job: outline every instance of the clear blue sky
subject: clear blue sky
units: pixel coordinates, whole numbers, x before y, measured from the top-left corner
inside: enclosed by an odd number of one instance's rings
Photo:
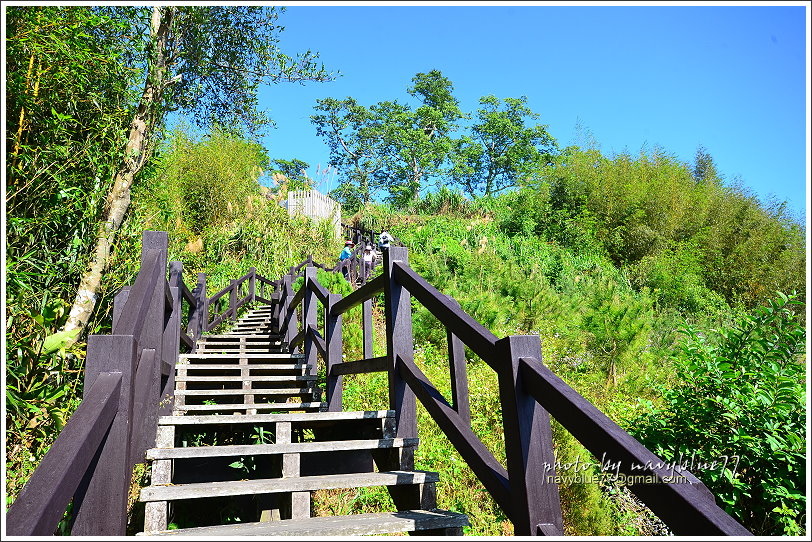
[[[474,111],[482,95],[493,94],[501,98],[527,96],[531,107],[562,146],[580,143],[578,125],[591,134],[606,155],[660,147],[680,160],[690,162],[700,144],[714,157],[718,169],[728,183],[737,177],[763,199],[771,195],[788,202],[794,213],[806,213],[808,127],[806,34],[809,9],[799,4],[784,6],[748,6],[731,4],[718,6],[560,6],[527,4],[514,6],[427,5],[303,6],[290,4],[279,22],[285,27],[280,46],[288,53],[310,49],[318,51],[327,67],[343,74],[332,83],[277,84],[262,89],[259,100],[278,124],[263,141],[273,158],[298,158],[311,164],[310,177],[321,178],[315,167],[328,165],[329,151],[310,121],[316,98],[354,96],[363,106],[384,100],[408,101],[407,89],[415,73],[438,69],[452,81],[463,111]]]

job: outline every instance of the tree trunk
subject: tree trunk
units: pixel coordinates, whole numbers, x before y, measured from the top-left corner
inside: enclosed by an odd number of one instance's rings
[[[157,120],[164,90],[168,84],[166,60],[166,44],[175,8],[154,7],[151,18],[150,39],[151,48],[146,79],[142,95],[133,119],[122,163],[117,172],[105,206],[106,217],[100,226],[97,240],[91,261],[81,280],[76,297],[65,325],[65,331],[76,331],[72,340],[77,339],[86,326],[95,307],[96,293],[109,260],[112,244],[130,203],[130,190],[135,177],[149,158],[154,128]]]

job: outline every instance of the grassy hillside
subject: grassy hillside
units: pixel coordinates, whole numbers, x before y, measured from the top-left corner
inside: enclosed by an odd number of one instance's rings
[[[758,442],[750,471],[769,472],[768,484],[738,472],[715,471],[708,482],[730,512],[759,534],[798,533],[805,522],[804,431],[798,417],[804,410],[804,351],[803,306],[796,303],[805,293],[803,229],[779,206],[764,205],[745,191],[711,179],[695,180],[686,166],[663,154],[605,158],[597,151],[572,148],[519,189],[496,198],[470,200],[444,189],[400,209],[375,204],[344,220],[377,231],[386,228],[406,243],[412,267],[497,335],[539,334],[545,364],[612,418],[634,432],[658,453],[697,450],[710,460],[718,454],[738,452],[741,443]],[[257,178],[268,165],[267,154],[254,144],[217,131],[209,137],[174,136],[134,189],[132,208],[117,245],[93,323],[93,332],[109,331],[112,296],[137,272],[141,230],[152,229],[169,231],[171,260],[183,261],[186,284],[194,284],[197,272],[207,272],[209,296],[252,267],[272,280],[311,253],[318,262],[334,262],[341,247],[328,226],[290,217],[274,200],[262,195]],[[10,327],[9,350],[19,354],[8,361],[12,397],[8,412],[7,490],[12,500],[76,404],[81,393],[82,343],[70,349],[43,349],[43,339],[60,328],[66,301],[39,298],[40,306],[10,303],[11,315],[27,315],[35,324]],[[628,491],[604,477],[599,485],[582,481],[600,472],[596,466],[560,486],[568,535],[662,534],[664,528]],[[509,535],[512,527],[423,409],[417,407],[421,441],[416,466],[440,472],[439,506],[468,513],[472,523],[468,535]],[[504,455],[496,378],[486,364],[467,352],[474,431],[500,460]],[[424,308],[413,313],[417,363],[442,391],[449,392],[445,332]],[[387,407],[385,375],[365,375],[346,378],[345,409],[376,409]],[[366,489],[355,492],[321,492],[315,499],[317,509],[345,513],[383,505],[389,498],[383,489]],[[554,437],[559,461],[597,462],[555,422]],[[683,423],[691,408],[689,391],[727,390],[702,412],[715,424]],[[346,359],[358,359],[361,351],[360,316],[351,312],[344,334]],[[766,406],[776,405],[775,415],[746,425],[742,415],[766,394]],[[693,429],[693,442],[673,442],[681,436],[656,430],[656,419]],[[349,293],[350,287],[340,276],[318,272],[320,281],[334,293]],[[750,387],[740,394],[728,384],[732,368],[746,373]],[[713,378],[700,382],[694,379],[700,350]],[[376,307],[376,356],[385,344],[380,307]],[[26,377],[33,367],[44,377],[34,386]],[[800,294],[783,302],[777,291]],[[759,341],[730,341],[743,333]],[[772,306],[769,318],[756,307]],[[703,438],[717,430],[726,437]]]

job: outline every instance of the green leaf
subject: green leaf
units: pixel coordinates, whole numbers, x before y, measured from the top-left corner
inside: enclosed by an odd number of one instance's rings
[[[75,330],[63,331],[48,336],[44,339],[42,348],[43,354],[49,354],[61,349],[71,342],[77,336],[81,329],[73,329]]]

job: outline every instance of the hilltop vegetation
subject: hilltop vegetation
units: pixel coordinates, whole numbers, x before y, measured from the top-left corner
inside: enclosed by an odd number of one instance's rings
[[[468,115],[459,109],[450,81],[436,70],[416,75],[408,94],[420,102],[416,107],[388,99],[366,107],[349,98],[318,100],[314,120],[344,178],[336,194],[350,211],[344,220],[377,231],[386,228],[407,244],[411,266],[497,335],[539,334],[545,363],[568,383],[665,459],[694,454],[705,462],[738,454],[738,466],[697,472],[727,510],[757,534],[803,534],[806,520],[805,393],[805,230],[780,202],[761,202],[743,186],[725,182],[705,149],[688,165],[661,149],[607,157],[594,145],[560,149],[523,98],[482,97],[480,109]],[[106,194],[119,172],[126,135],[140,98],[132,92],[146,78],[145,11],[134,8],[41,8],[9,10],[9,99],[6,285],[7,409],[7,491],[11,502],[81,399],[84,342],[72,343],[61,331],[107,212]],[[243,115],[255,129],[254,82],[245,87],[244,99],[234,103],[218,94],[205,117],[206,134],[183,128],[164,134],[157,119],[150,155],[132,186],[132,201],[112,248],[88,332],[109,333],[113,295],[135,279],[143,229],[169,231],[169,259],[182,261],[187,285],[205,271],[210,295],[253,267],[273,279],[311,254],[318,262],[334,262],[341,247],[329,225],[291,217],[277,202],[288,189],[312,186],[301,160],[272,159],[265,149],[233,126]],[[510,534],[510,525],[421,407],[418,467],[441,471],[440,505],[470,515],[472,535]],[[567,534],[662,534],[663,528],[627,491],[606,479],[600,484],[571,481],[561,486]],[[504,458],[496,381],[488,367],[468,353],[473,429],[500,460]],[[442,391],[449,392],[444,332],[427,310],[415,310],[416,361]],[[347,377],[345,407],[381,409],[387,405],[385,375]],[[319,494],[316,507],[348,512],[385,505],[386,491],[369,489],[351,495]],[[597,461],[554,422],[555,445],[561,462]],[[361,357],[359,315],[350,313],[344,335],[347,359]],[[319,280],[335,294],[352,289],[340,276],[319,272]],[[298,63],[304,74],[324,76],[309,52]],[[263,194],[260,179],[275,170],[278,186]],[[204,15],[192,9],[174,14],[181,23]],[[279,57],[289,77],[297,70],[287,57]],[[181,92],[190,108],[208,105]],[[516,141],[493,153],[508,132]],[[377,325],[376,356],[385,342]]]

